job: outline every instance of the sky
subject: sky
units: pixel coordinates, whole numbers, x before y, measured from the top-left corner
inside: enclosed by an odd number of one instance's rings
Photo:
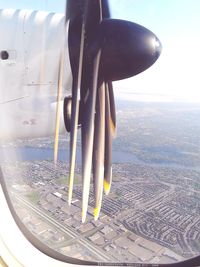
[[[184,100],[194,101],[200,102],[200,77],[199,73],[200,53],[200,16],[200,1],[196,0],[191,1],[185,0],[129,0],[127,4],[124,4],[125,1],[116,1],[112,1],[119,3],[112,6],[112,10],[115,17],[119,17],[139,23],[151,30],[158,36],[162,43],[163,49],[161,56],[158,60],[150,69],[139,75],[130,79],[121,82],[117,84],[121,89],[121,97],[124,93],[123,90],[127,90],[130,91],[132,86],[132,92],[137,92],[137,94],[145,94],[161,96],[166,96],[165,99]]]
[[[200,55],[200,1],[198,0],[143,0],[110,0],[111,13],[112,17],[133,21],[142,25],[154,32],[162,42],[163,50],[161,55],[157,62],[149,69],[143,73],[131,78],[115,83],[115,89],[116,95],[124,98],[132,96],[133,98],[146,95],[152,98],[161,97],[165,96],[165,99],[194,101],[200,102],[200,77],[199,73]],[[0,8],[17,8],[38,9],[47,10],[53,12],[63,12],[65,8],[65,0],[0,0]]]

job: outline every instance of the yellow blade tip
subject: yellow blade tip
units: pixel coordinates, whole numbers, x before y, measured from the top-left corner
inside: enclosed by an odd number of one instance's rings
[[[71,206],[71,199],[68,198],[68,205]]]
[[[87,215],[86,211],[82,211],[82,223],[85,223],[86,219],[86,213]]]
[[[100,207],[95,207],[94,210],[94,219],[95,221],[98,220],[100,212]]]
[[[68,194],[68,205],[71,205],[72,199],[72,190],[69,189]]]
[[[108,183],[104,178],[104,191],[106,195],[108,195],[110,191],[111,185],[112,184]]]
[[[111,118],[110,121],[110,126],[113,138],[114,136],[115,138],[116,132],[116,128]]]

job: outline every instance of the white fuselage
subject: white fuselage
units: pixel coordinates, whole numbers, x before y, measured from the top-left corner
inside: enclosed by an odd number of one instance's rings
[[[0,140],[22,138],[28,138],[45,136],[53,134],[55,130],[56,110],[57,101],[56,98],[58,88],[59,70],[62,55],[64,59],[63,72],[62,93],[64,97],[71,88],[71,82],[72,78],[69,58],[67,37],[68,35],[68,29],[64,15],[44,12],[40,11],[16,10],[0,10],[0,52],[8,52],[8,59],[4,59],[0,58]],[[64,132],[64,125],[62,108],[61,106],[60,119],[60,131]]]

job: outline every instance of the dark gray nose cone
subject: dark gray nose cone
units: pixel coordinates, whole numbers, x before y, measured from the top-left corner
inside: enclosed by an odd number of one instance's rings
[[[102,54],[101,68],[102,74],[105,80],[110,80],[112,81],[124,79],[138,74],[144,71],[154,64],[160,55],[162,50],[162,46],[160,41],[152,32],[140,25],[131,22],[120,20],[113,19],[103,20],[99,28],[99,42],[101,42]]]
[[[162,45],[159,39],[155,36],[152,41],[153,48],[157,57],[157,59],[158,59],[162,51]]]

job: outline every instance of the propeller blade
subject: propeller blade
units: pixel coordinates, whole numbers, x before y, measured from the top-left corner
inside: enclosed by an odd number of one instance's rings
[[[110,104],[109,103],[110,109],[110,117],[111,121],[110,121],[112,133],[113,138],[116,134],[116,113],[115,104],[114,95],[112,82],[108,82],[107,85],[108,90],[109,94],[109,98]]]
[[[87,212],[90,186],[91,170],[93,161],[95,200],[95,207],[94,216],[98,219],[101,202],[103,188],[101,179],[103,166],[104,168],[104,189],[106,194],[110,191],[110,187],[112,178],[112,139],[116,133],[116,115],[112,81],[115,81],[131,77],[144,71],[156,62],[162,50],[162,45],[156,36],[150,31],[142,26],[135,23],[117,19],[108,19],[109,15],[108,0],[90,0],[82,1],[67,0],[66,21],[69,21],[68,44],[71,68],[73,77],[72,96],[72,106],[70,146],[70,165],[68,202],[71,203],[75,165],[78,122],[81,124],[82,144],[82,183],[83,187],[82,198],[82,221],[85,221]],[[98,86],[104,82],[105,93],[99,100],[100,90]],[[104,112],[104,124],[100,119]],[[104,137],[100,128],[104,129]],[[95,108],[96,110],[96,121],[95,118]]]
[[[104,169],[105,167],[104,174],[104,191],[106,195],[110,192],[110,190],[112,179],[112,146],[113,126],[113,122],[111,110],[111,103],[109,91],[109,85],[110,84],[106,83],[105,94],[105,150]]]
[[[57,97],[56,114],[55,132],[54,139],[54,164],[58,163],[57,162],[58,154],[58,150],[59,132],[60,123],[61,105],[62,90],[63,78],[63,67],[64,61],[63,52],[61,52],[59,67],[58,76],[58,82]]]
[[[95,110],[96,104],[97,90],[99,79],[99,69],[101,54],[101,50],[98,50],[93,62],[92,78],[91,85],[89,82],[89,90],[84,93],[82,92],[84,96],[81,102],[86,102],[86,113],[82,119],[82,176],[83,182],[82,203],[82,222],[85,222],[87,213],[89,195],[90,185],[91,173],[93,154],[94,128]],[[99,12],[98,23],[102,22],[102,0],[98,1]],[[89,0],[88,3],[85,14],[87,19],[89,18],[89,6]],[[89,27],[88,20],[86,20],[87,28]],[[90,94],[87,96],[88,92]]]
[[[78,74],[77,79],[73,78],[72,95],[72,110],[70,132],[70,158],[69,179],[68,199],[68,203],[69,205],[71,204],[73,188],[74,179],[75,165],[76,158],[77,138],[78,126],[79,112],[80,92],[81,81],[82,75],[83,57],[84,47],[84,43],[85,29],[84,22],[83,20],[81,34],[80,52],[79,57]]]
[[[82,175],[83,183],[82,204],[82,222],[85,222],[87,211],[89,195],[90,183],[91,172],[92,160],[93,149],[94,131],[94,123],[95,109],[96,101],[97,89],[98,77],[100,60],[101,54],[101,50],[99,50],[95,58],[94,63],[93,74],[92,85],[89,89],[89,94],[86,108],[88,109],[86,110],[82,122],[82,144],[83,142],[82,151]]]
[[[97,220],[99,216],[100,211],[102,202],[103,187],[104,173],[104,158],[105,136],[105,84],[103,83],[101,87],[98,88],[97,93],[96,105],[95,124],[94,137],[93,158],[93,173],[94,195],[94,200],[95,204],[94,213],[94,219]]]

